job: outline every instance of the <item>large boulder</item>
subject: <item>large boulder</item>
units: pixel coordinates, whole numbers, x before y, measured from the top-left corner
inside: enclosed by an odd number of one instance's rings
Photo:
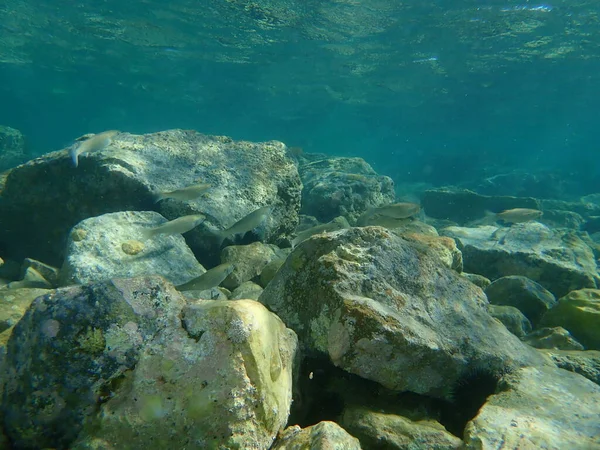
[[[537,282],[557,297],[563,296],[572,290],[584,288],[595,288],[600,279],[593,252],[575,233],[553,230],[537,222],[513,224],[509,227],[484,226],[476,228],[456,227],[448,227],[442,230],[442,234],[455,238],[462,253],[465,271],[482,275],[493,280],[510,275],[520,275]]]
[[[0,386],[4,384],[2,402],[5,430],[14,448],[130,449],[171,447],[195,449],[238,448],[268,448],[288,418],[292,392],[292,366],[298,338],[276,316],[254,301],[202,301],[187,305],[183,297],[159,276],[130,279],[117,279],[91,285],[62,288],[53,293],[37,298],[14,330],[8,344]]]
[[[29,256],[54,265],[60,265],[64,254],[64,245],[70,229],[83,219],[117,211],[154,210],[171,219],[184,215],[201,213],[207,216],[206,222],[186,235],[187,242],[203,264],[213,265],[218,262],[218,238],[211,239],[211,230],[224,229],[261,206],[270,205],[275,207],[262,226],[260,240],[274,242],[290,237],[297,223],[297,214],[300,207],[301,182],[295,163],[286,153],[286,146],[280,142],[252,143],[219,136],[207,136],[193,131],[171,130],[147,135],[118,134],[108,148],[100,152],[82,155],[76,169],[66,151],[50,153],[12,170],[5,181],[0,198],[0,247],[5,248],[8,256],[18,261]],[[170,191],[194,184],[200,180],[213,186],[203,197],[185,202],[168,199],[155,204],[153,194],[158,191]]]
[[[344,216],[351,224],[355,224],[358,217],[370,207],[374,207],[394,202],[395,194],[393,181],[389,177],[379,175],[361,158],[338,157],[313,161],[300,166],[300,173],[304,187],[302,195],[302,213],[316,217],[322,223],[328,222],[339,216]]]
[[[573,291],[559,299],[558,303],[543,316],[542,321],[542,325],[552,327],[559,326],[564,328],[570,332],[586,349],[595,350],[600,350],[600,290],[596,289],[580,289],[582,290]]]
[[[600,409],[600,387],[582,376],[562,369],[549,367],[539,368],[527,367],[506,376],[500,381],[500,387],[494,395],[490,396],[477,415],[467,426],[464,434],[465,450],[474,450],[503,448],[510,449],[562,449],[583,450],[600,448],[600,421],[597,416]]]
[[[181,235],[159,235],[152,239],[143,239],[140,231],[163,223],[167,220],[155,211],[147,212],[124,212],[112,213],[87,219],[76,225],[69,234],[65,262],[61,271],[61,281],[62,285],[96,282],[114,278],[127,278],[146,275],[160,275],[176,285],[185,283],[203,274],[205,270],[198,262]]]
[[[367,227],[342,230],[312,237],[295,248],[262,294],[259,300],[281,317],[288,326],[296,331],[303,346],[310,353],[326,356],[338,367],[396,390],[405,390],[449,399],[453,387],[466,374],[480,367],[496,374],[520,365],[543,364],[541,357],[509,332],[486,312],[487,299],[480,289],[441,262],[436,252],[428,253],[428,247],[396,235],[381,227]]]

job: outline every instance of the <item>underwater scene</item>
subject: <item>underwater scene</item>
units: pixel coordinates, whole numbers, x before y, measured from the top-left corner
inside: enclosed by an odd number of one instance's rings
[[[197,449],[600,450],[600,121],[600,3],[594,1],[460,0],[407,2],[391,0],[77,0],[11,0],[0,3],[0,450],[41,449],[104,450]]]

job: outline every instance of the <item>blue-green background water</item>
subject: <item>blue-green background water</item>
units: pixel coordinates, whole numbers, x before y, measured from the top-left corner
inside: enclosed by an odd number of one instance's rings
[[[598,192],[598,110],[600,86],[600,5],[596,2],[529,3],[517,1],[436,1],[404,6],[395,1],[174,1],[169,3],[149,1],[68,2],[60,0],[22,0],[0,4],[0,123],[23,131],[34,155],[60,149],[82,134],[114,128],[138,134],[179,127],[256,141],[276,139],[311,152],[365,157],[375,168],[397,181],[454,184],[519,169],[532,172],[550,170],[577,181],[570,195]]]

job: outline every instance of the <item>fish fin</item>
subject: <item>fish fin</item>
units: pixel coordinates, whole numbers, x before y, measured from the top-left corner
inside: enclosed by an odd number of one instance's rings
[[[69,153],[71,157],[73,163],[76,168],[78,167],[78,156],[79,156],[77,152],[78,145],[76,144],[75,144],[69,149]]]
[[[151,228],[141,228],[140,231],[140,236],[142,240],[148,240],[154,238],[156,234],[155,230]]]

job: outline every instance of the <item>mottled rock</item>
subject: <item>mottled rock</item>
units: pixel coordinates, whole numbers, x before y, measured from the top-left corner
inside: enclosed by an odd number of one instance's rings
[[[278,432],[286,423],[291,403],[292,385],[292,361],[295,355],[297,340],[293,332],[258,302],[243,300],[234,302],[224,301],[202,301],[186,306],[183,311],[183,328],[168,330],[142,353],[133,375],[124,380],[115,397],[102,406],[102,411],[72,448],[85,449],[94,441],[118,443],[118,449],[161,448],[218,449],[226,448],[261,449],[269,448]]]
[[[438,258],[441,263],[448,268],[461,273],[463,269],[463,261],[462,254],[458,248],[454,239],[443,236],[419,234],[417,233],[409,233],[407,234],[398,234],[399,236],[403,236],[408,240],[421,247],[423,252]]]
[[[14,330],[7,349],[2,408],[6,432],[15,448],[129,449],[150,448],[268,448],[280,427],[286,422],[291,400],[291,368],[296,346],[296,337],[278,318],[255,301],[201,302],[187,307],[182,296],[160,277],[117,279],[92,285],[67,287],[37,298]]]
[[[361,158],[353,158],[339,157],[314,161],[300,166],[300,174],[304,188],[302,194],[302,213],[316,217],[322,223],[328,222],[339,216],[345,216],[350,224],[354,224],[360,215],[369,208],[395,202],[395,195],[393,181],[388,177],[379,175]]]
[[[536,330],[530,333],[521,340],[534,348],[543,349],[577,350],[584,350],[583,345],[576,341],[570,333],[565,329],[561,327],[544,327]]]
[[[26,147],[25,139],[22,133],[16,129],[0,125],[0,172],[7,170],[25,162],[30,158]]]
[[[340,422],[343,427],[360,441],[362,448],[367,449],[385,448],[390,450],[419,449],[446,450],[459,449],[462,445],[462,441],[448,432],[442,425],[435,421],[413,421],[402,416],[369,410],[361,407],[350,407],[345,409]]]
[[[283,431],[271,449],[273,450],[360,450],[361,446],[358,439],[352,436],[337,424],[334,422],[324,421],[315,425],[302,429],[297,425],[290,427]]]
[[[538,324],[541,318],[556,302],[554,295],[539,284],[526,277],[513,275],[499,278],[492,283],[485,290],[485,294],[492,305],[501,305],[512,306],[516,308],[524,314],[535,327]]]
[[[223,281],[222,285],[231,290],[236,288],[244,282],[251,280],[259,275],[264,267],[270,262],[280,256],[280,251],[276,246],[264,244],[260,242],[256,242],[251,244],[242,246],[231,246],[224,248],[221,252],[221,263],[232,263],[235,267],[234,271]]]
[[[460,274],[467,279],[472,283],[484,290],[491,284],[491,281],[487,278],[481,275],[463,272]]]
[[[205,269],[197,261],[182,235],[161,235],[140,242],[142,230],[149,227],[155,227],[167,221],[164,217],[153,211],[146,212],[123,212],[113,213],[87,219],[77,224],[71,232],[67,245],[65,262],[61,270],[61,281],[63,285],[95,282],[117,277],[124,278],[148,275],[161,275],[175,285],[184,283],[204,273]],[[140,251],[131,251],[130,246],[136,246],[132,242],[142,244]],[[84,236],[81,240],[74,236]]]
[[[549,349],[542,352],[548,355],[555,364],[561,368],[581,375],[600,386],[600,352],[591,350],[584,351],[570,350],[563,350]]]
[[[5,346],[12,332],[13,328],[23,316],[35,298],[48,293],[50,290],[34,288],[32,289],[26,288],[20,289],[0,289],[0,347]]]
[[[583,289],[571,292],[559,299],[558,303],[544,315],[541,323],[545,326],[559,326],[568,330],[586,349],[595,350],[600,350],[600,290],[596,289]]]
[[[302,344],[310,351],[325,355],[338,367],[396,390],[405,390],[440,397],[447,397],[451,388],[463,375],[477,366],[501,371],[514,365],[541,363],[541,358],[488,314],[485,308],[487,300],[480,289],[443,265],[438,258],[423,251],[423,246],[397,236],[379,226],[342,230],[313,237],[296,247],[259,299],[283,319],[286,324],[296,331]]]
[[[79,167],[75,168],[66,151],[50,153],[12,170],[6,180],[0,201],[0,215],[5,223],[0,229],[0,244],[8,250],[6,256],[19,260],[29,256],[54,265],[61,265],[64,252],[64,243],[71,228],[84,219],[118,211],[156,210],[169,219],[189,214],[204,213],[207,217],[206,222],[186,235],[188,243],[203,264],[215,265],[218,261],[217,238],[210,234],[211,230],[227,228],[249,213],[264,205],[273,205],[274,209],[259,231],[260,239],[272,243],[291,236],[297,223],[297,214],[300,207],[301,183],[296,164],[286,154],[286,146],[280,142],[252,143],[219,136],[207,136],[193,131],[170,130],[146,135],[118,134],[106,150],[81,156]],[[153,192],[174,190],[197,183],[199,179],[213,186],[205,196],[185,203],[170,199],[153,204]]]
[[[484,226],[476,228],[456,227],[449,227],[442,230],[442,234],[456,239],[463,256],[465,271],[482,275],[493,280],[504,276],[521,275],[537,282],[556,296],[564,295],[572,290],[596,286],[596,282],[600,280],[592,251],[581,239],[572,233],[553,230],[538,222],[528,222],[506,227]]]
[[[520,338],[521,338],[531,332],[532,326],[528,318],[524,316],[520,310],[512,306],[494,305],[488,305],[487,309],[490,315],[500,321],[511,333]]]
[[[258,300],[263,291],[263,288],[257,284],[250,281],[246,281],[236,288],[231,294],[230,300],[234,300],[245,299]]]
[[[510,449],[591,449],[600,448],[600,422],[597,415],[600,410],[600,387],[580,375],[557,368],[548,367],[542,368],[526,367],[506,376],[500,382],[499,392],[490,396],[477,415],[467,426],[464,433],[465,449],[473,450],[505,448]]]
[[[421,203],[428,216],[437,219],[449,220],[459,224],[465,224],[472,221],[484,218],[487,211],[498,212],[509,209],[516,208],[521,208],[540,209],[540,204],[538,200],[528,197],[490,196],[483,195],[467,190],[441,188],[443,189],[434,189],[425,191],[421,199]]]

